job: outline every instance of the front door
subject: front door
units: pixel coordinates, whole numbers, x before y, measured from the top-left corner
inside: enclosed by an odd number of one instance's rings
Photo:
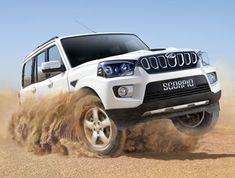
[[[63,72],[55,72],[48,74],[43,73],[41,69],[42,63],[46,61],[58,61],[62,64],[60,65],[64,65],[63,61],[56,45],[54,45],[50,47],[43,52],[36,56],[36,76],[38,82],[36,86],[36,95],[37,97],[46,96],[46,95],[62,91],[68,91],[68,84],[67,75],[67,71]]]

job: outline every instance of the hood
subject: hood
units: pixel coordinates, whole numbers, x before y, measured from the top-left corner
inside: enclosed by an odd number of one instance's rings
[[[196,51],[195,49],[185,48],[180,49],[178,48],[166,48],[163,50],[156,51],[142,50],[136,51],[120,55],[113,56],[97,60],[97,61],[102,62],[100,61],[115,60],[124,60],[126,59],[137,60],[141,57],[146,56],[160,54],[164,53],[179,52],[192,51]]]
[[[197,52],[197,50],[188,48],[166,48],[163,50],[156,51],[144,50],[135,51],[133,52],[127,53],[120,55],[113,56],[100,59],[95,60],[88,62],[85,63],[81,65],[79,67],[89,65],[105,61],[116,60],[137,60],[141,57],[147,56],[160,54],[164,53],[179,52],[193,51]],[[79,66],[78,67],[75,68],[78,68]]]

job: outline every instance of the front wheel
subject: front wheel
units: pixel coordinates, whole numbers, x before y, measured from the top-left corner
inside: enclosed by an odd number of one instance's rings
[[[209,112],[211,113],[205,111],[192,114],[190,114],[182,116],[172,119],[172,121],[175,127],[180,131],[186,134],[194,136],[202,135],[206,133],[212,129],[215,125],[219,117],[219,109],[217,109],[212,112]]]
[[[86,101],[90,101],[82,108],[84,108],[83,113],[84,113],[80,123],[80,135],[85,144],[88,148],[90,151],[100,154],[98,155],[109,156],[118,156],[122,152],[123,148],[125,142],[126,134],[125,130],[119,130],[116,125],[113,121],[106,113],[101,103],[100,99],[96,96],[89,96],[90,98]]]

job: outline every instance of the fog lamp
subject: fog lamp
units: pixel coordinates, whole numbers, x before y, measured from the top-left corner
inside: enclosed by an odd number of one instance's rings
[[[207,75],[208,81],[209,79],[210,84],[213,84],[217,82],[217,77],[216,72],[211,72],[213,73],[208,73]]]
[[[133,86],[131,85],[127,85],[129,86],[120,86],[114,87],[114,92],[117,97],[124,97],[122,98],[128,97],[132,97],[133,95]]]

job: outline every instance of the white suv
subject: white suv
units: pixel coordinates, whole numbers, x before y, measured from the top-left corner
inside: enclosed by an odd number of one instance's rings
[[[205,53],[198,50],[188,49],[177,49],[173,48],[151,49],[142,41],[136,35],[127,33],[96,33],[90,34],[61,37],[56,37],[48,41],[36,49],[24,59],[22,67],[22,76],[21,103],[25,100],[26,96],[32,95],[38,97],[50,94],[59,91],[69,91],[78,92],[82,90],[95,97],[98,102],[87,101],[83,116],[81,119],[79,128],[81,137],[89,149],[102,155],[114,155],[120,151],[125,141],[125,128],[132,126],[138,123],[155,119],[167,118],[171,119],[177,129],[187,134],[193,135],[204,134],[215,125],[219,115],[219,101],[221,94],[220,86],[217,77],[215,68],[208,63],[208,59]]]

